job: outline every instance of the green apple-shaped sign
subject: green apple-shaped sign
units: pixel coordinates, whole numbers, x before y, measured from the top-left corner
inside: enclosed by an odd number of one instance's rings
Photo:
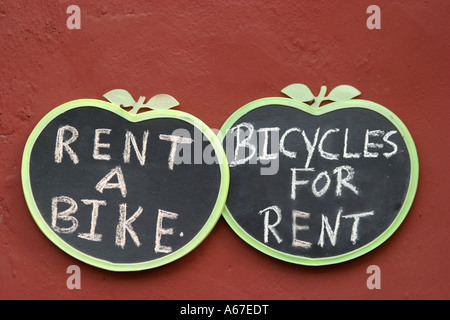
[[[327,94],[327,87],[322,87],[317,98],[304,84],[292,84],[281,91],[291,98],[264,98],[249,103],[238,110],[226,121],[220,132],[230,167],[230,188],[224,212],[225,219],[237,234],[252,246],[271,256],[290,262],[307,265],[323,265],[337,263],[352,259],[368,252],[387,240],[400,225],[412,205],[418,182],[418,158],[413,140],[406,127],[398,117],[385,107],[371,101],[352,99],[360,95],[359,90],[347,85],[340,85]],[[332,102],[321,107],[323,100]]]
[[[110,102],[91,99],[84,99],[68,102],[51,111],[39,122],[29,137],[23,154],[22,175],[24,194],[32,216],[44,234],[60,248],[77,259],[101,268],[117,271],[131,271],[152,268],[174,261],[195,248],[210,232],[219,218],[225,203],[229,180],[226,158],[221,145],[215,134],[202,121],[187,113],[170,109],[179,104],[173,97],[163,94],[155,96],[145,103],[145,97],[134,100],[128,92],[119,89],[108,92],[105,96]]]

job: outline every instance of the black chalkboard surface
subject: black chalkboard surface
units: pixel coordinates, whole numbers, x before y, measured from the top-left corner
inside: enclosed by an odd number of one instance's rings
[[[267,98],[254,101],[239,109],[224,125],[221,132],[230,167],[230,188],[224,216],[229,224],[243,239],[256,248],[272,256],[295,263],[310,265],[322,265],[345,261],[364,254],[383,242],[397,229],[410,207],[417,185],[418,163],[413,141],[406,128],[397,117],[384,107],[368,101],[344,99],[318,108],[292,99],[280,98]]]
[[[47,236],[65,251],[86,262],[102,268],[120,271],[140,270],[150,268],[173,261],[190,251],[202,241],[211,230],[220,216],[225,200],[228,187],[228,170],[222,148],[210,129],[199,120],[183,112],[171,110],[155,110],[132,115],[121,109],[108,103],[96,100],[78,100],[61,106],[42,120],[30,137],[24,153],[23,179],[26,199],[35,220]],[[210,150],[208,164],[203,156],[204,150]]]

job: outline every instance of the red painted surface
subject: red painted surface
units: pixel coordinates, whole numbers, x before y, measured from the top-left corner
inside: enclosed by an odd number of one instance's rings
[[[450,3],[446,1],[375,1],[381,8],[382,30],[368,30],[366,9],[373,1],[239,1],[57,1],[45,2],[17,0],[0,2],[0,298],[114,299],[119,298],[164,299],[421,299],[450,299],[450,217],[448,207],[450,142],[449,129],[448,89],[450,84],[448,18]],[[341,84],[352,84],[363,93],[360,98],[377,102],[389,108],[405,122],[414,138],[419,153],[420,175],[418,192],[410,213],[398,231],[382,246],[358,259],[338,265],[323,267],[305,267],[282,262],[258,252],[243,242],[222,219],[207,239],[195,250],[180,260],[157,269],[133,273],[114,273],[91,267],[72,258],[60,250],[41,233],[29,213],[22,193],[20,176],[21,158],[26,139],[39,120],[53,108],[65,102],[80,98],[102,98],[102,94],[114,88],[126,89],[135,96],[169,93],[181,102],[179,109],[194,114],[213,128],[219,128],[237,108],[257,98],[281,95],[282,88],[297,81],[317,90],[324,84],[331,88]],[[68,290],[66,268],[73,263],[81,267],[81,290]],[[68,30],[66,9],[71,3],[81,7],[81,30]],[[368,290],[366,268],[377,264],[381,269],[381,290]]]

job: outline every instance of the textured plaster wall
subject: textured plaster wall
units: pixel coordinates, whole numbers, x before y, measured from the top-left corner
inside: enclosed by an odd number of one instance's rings
[[[449,36],[448,17],[450,6],[449,1],[390,1],[380,0],[324,1],[272,0],[250,1],[177,1],[48,1],[0,0],[0,298],[57,298],[230,299],[359,299],[450,298],[450,262],[448,192],[450,188],[448,162],[449,157]],[[279,95],[282,88],[296,82],[305,83],[317,94],[321,84],[331,88],[341,84],[352,84],[362,92],[362,99],[371,100],[388,107],[404,121],[413,136],[419,153],[420,175],[418,192],[410,213],[398,231],[382,246],[358,259],[338,265],[323,267],[305,267],[282,262],[258,252],[243,242],[221,219],[209,237],[194,251],[178,261],[157,269],[127,274],[104,271],[79,262],[61,251],[42,234],[30,215],[22,193],[20,173],[22,153],[27,137],[40,119],[57,105],[78,98],[102,98],[103,93],[116,88],[128,89],[133,96],[169,93],[181,102],[179,109],[199,117],[212,128],[219,128],[237,108],[255,99]],[[81,30],[68,30],[66,7],[76,3],[81,9]],[[366,8],[372,4],[381,6],[381,30],[368,30]],[[368,290],[366,268],[377,264],[381,269],[382,290]],[[68,290],[66,268],[75,263],[81,270],[81,290]]]

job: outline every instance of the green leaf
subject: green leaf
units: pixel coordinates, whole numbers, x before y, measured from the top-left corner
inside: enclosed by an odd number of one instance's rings
[[[302,84],[291,84],[283,89],[281,92],[293,99],[302,102],[307,102],[311,101],[315,99],[315,97],[311,91],[306,85]]]
[[[149,99],[149,100],[144,106],[148,107],[155,110],[160,110],[169,109],[175,107],[179,105],[179,103],[176,99],[171,96],[167,94],[158,94]]]
[[[351,86],[347,85],[340,85],[331,91],[326,99],[334,101],[340,101],[349,100],[358,96],[362,93],[357,89]]]
[[[107,99],[113,104],[117,106],[129,107],[134,105],[135,104],[135,100],[134,99],[129,92],[123,89],[115,89],[110,91],[103,95],[106,99]]]

